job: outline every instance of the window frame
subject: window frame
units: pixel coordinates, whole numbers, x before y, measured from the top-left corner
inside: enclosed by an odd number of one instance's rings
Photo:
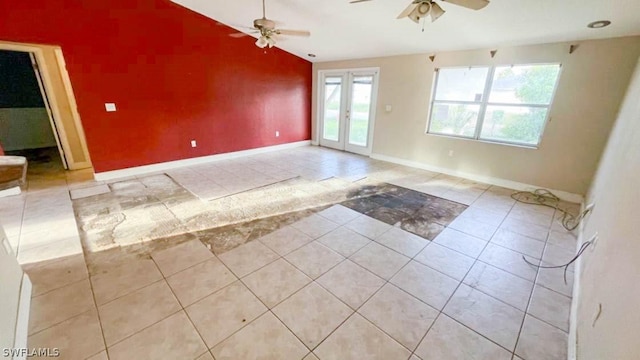
[[[551,118],[551,110],[555,100],[556,94],[563,69],[562,62],[544,62],[539,63],[500,64],[463,66],[437,67],[434,70],[427,122],[425,134],[429,135],[476,141],[502,145],[521,147],[533,149],[538,149],[544,135],[547,125]],[[518,104],[491,102],[489,101],[494,80],[495,72],[497,67],[536,66],[543,66],[546,65],[556,65],[560,68],[555,82],[549,104],[526,104],[522,103]],[[482,128],[484,123],[487,107],[492,106],[516,107],[537,108],[546,108],[547,112],[543,124],[538,141],[534,144],[503,140],[491,139],[486,139],[481,137]],[[470,101],[462,101],[436,100],[436,92],[438,84],[440,70],[445,69],[471,69],[473,68],[488,68],[485,84],[480,102]],[[432,120],[434,104],[438,103],[462,104],[467,105],[480,105],[478,112],[478,116],[473,137],[455,134],[448,134],[436,132],[432,132],[430,128]]]

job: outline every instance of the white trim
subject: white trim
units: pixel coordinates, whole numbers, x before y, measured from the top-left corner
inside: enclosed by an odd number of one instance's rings
[[[575,263],[572,294],[570,311],[569,330],[567,345],[567,360],[575,360],[579,357],[577,353],[578,349],[577,327],[578,323],[578,308],[579,304],[581,283],[580,281],[582,269],[582,256],[579,256]],[[584,234],[585,221],[581,221],[579,227],[579,232],[578,241],[576,245],[576,253],[585,241]],[[583,201],[581,208],[581,213],[585,212],[586,203]],[[594,246],[591,246],[591,250],[593,250]]]
[[[26,272],[22,277],[18,310],[15,333],[14,348],[15,349],[27,348],[28,330],[32,289],[32,284]],[[26,359],[26,356],[14,356],[13,360]]]
[[[320,104],[324,104],[324,85],[326,76],[342,76],[344,85],[351,86],[350,79],[352,73],[374,73],[374,86],[371,96],[371,106],[369,130],[366,153],[356,153],[365,156],[369,156],[373,150],[373,135],[375,128],[376,111],[378,106],[378,93],[380,77],[380,67],[366,67],[362,68],[336,69],[326,69],[318,70],[316,89],[316,137],[311,139],[311,144],[322,146],[338,150],[345,151],[348,140],[347,130],[343,131],[344,138],[342,142],[338,142],[338,146],[333,146],[329,144],[322,145],[323,125],[322,121],[324,109]],[[347,96],[349,91],[342,91],[340,104],[346,107],[348,100]],[[346,125],[346,121],[344,118],[345,111],[341,107],[341,125]]]
[[[18,186],[11,188],[0,191],[0,198],[10,196],[20,195],[21,193],[21,188]]]
[[[454,170],[447,168],[435,166],[419,162],[379,154],[371,153],[370,158],[407,166],[432,171],[454,176],[465,178],[470,180],[484,183],[503,187],[520,191],[525,191],[540,188],[539,186],[518,182],[506,179],[484,176],[471,173]],[[584,198],[582,195],[567,192],[558,190],[548,189],[563,200],[576,203],[582,203]]]
[[[166,162],[129,168],[104,172],[96,173],[94,175],[96,181],[103,181],[132,176],[140,175],[155,172],[168,170],[182,167],[208,163],[229,159],[233,159],[253,155],[294,148],[308,146],[312,143],[309,140],[295,142],[282,144],[239,151],[212,155],[167,162]]]

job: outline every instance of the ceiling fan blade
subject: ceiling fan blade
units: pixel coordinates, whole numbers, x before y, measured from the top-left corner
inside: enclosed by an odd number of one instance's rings
[[[475,10],[479,10],[485,7],[489,4],[490,0],[442,0],[440,1],[446,2],[467,8]]]
[[[407,8],[398,15],[397,19],[400,19],[408,16],[421,4],[417,3],[411,3]]]
[[[308,31],[298,30],[296,30],[276,29],[275,32],[279,35],[298,36],[304,37],[308,37],[312,34]]]
[[[229,34],[230,37],[237,38],[241,38],[247,36],[249,36],[250,35],[246,33],[238,32],[239,33],[235,33]]]
[[[371,0],[354,0],[349,2],[352,4],[364,2],[373,1]]]

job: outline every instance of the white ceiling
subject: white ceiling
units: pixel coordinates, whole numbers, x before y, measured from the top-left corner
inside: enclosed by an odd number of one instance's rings
[[[422,24],[418,25],[407,19],[397,20],[397,15],[409,4],[411,0],[379,0],[351,5],[348,0],[266,0],[267,18],[277,21],[280,28],[311,31],[311,38],[279,38],[277,47],[315,62],[344,59],[364,58],[393,55],[482,48],[614,37],[640,34],[640,0],[494,0],[484,9],[477,11],[470,10],[448,3],[438,2],[447,12],[434,23],[427,22],[422,33]],[[260,18],[262,13],[261,0],[172,0],[172,1],[232,27],[251,26],[253,19]],[[590,29],[585,26],[590,22],[604,19],[612,21],[612,25],[602,29]],[[308,57],[309,52],[318,56],[313,59]]]

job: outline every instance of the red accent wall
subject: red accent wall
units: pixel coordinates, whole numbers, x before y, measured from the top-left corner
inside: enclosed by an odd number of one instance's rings
[[[263,50],[256,47],[251,37],[236,39],[228,36],[234,30],[167,0],[1,0],[0,5],[0,40],[55,45],[62,47],[95,171],[100,172],[161,162],[235,151],[310,139],[312,63],[276,48]],[[116,102],[117,112],[105,112],[105,102]],[[198,148],[191,148],[190,139],[197,139]],[[280,138],[275,137],[275,130],[280,130]]]

